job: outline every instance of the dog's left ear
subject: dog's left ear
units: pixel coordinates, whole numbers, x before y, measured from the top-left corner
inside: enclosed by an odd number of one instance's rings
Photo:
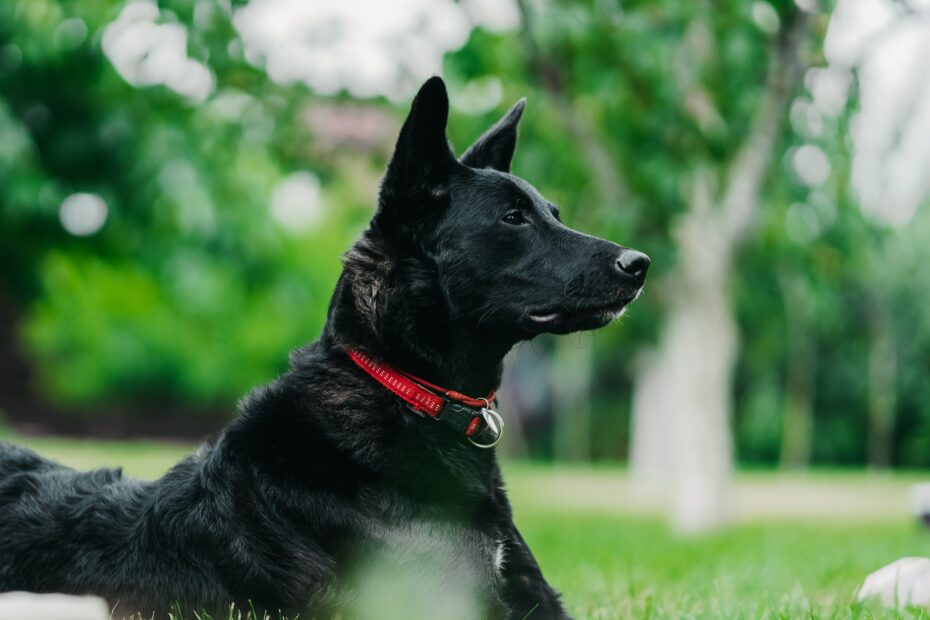
[[[489,168],[502,172],[509,172],[517,141],[517,127],[524,110],[526,99],[522,97],[505,115],[505,116],[475,142],[462,156],[461,163],[472,168]]]
[[[423,84],[414,99],[408,116],[404,123],[382,184],[381,193],[382,208],[390,208],[394,202],[405,203],[396,205],[401,209],[412,204],[424,204],[445,193],[445,184],[450,170],[458,164],[446,138],[446,128],[449,112],[449,103],[445,84],[440,77],[432,77]]]

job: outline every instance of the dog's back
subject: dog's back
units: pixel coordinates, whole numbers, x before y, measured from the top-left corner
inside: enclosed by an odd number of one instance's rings
[[[104,468],[83,472],[78,471],[42,457],[30,450],[7,442],[0,442],[0,539],[7,541],[24,535],[21,529],[5,533],[4,527],[33,520],[36,525],[53,522],[63,509],[75,510],[83,497],[92,498],[96,501],[103,500],[108,494],[105,489],[118,485],[137,486],[142,483],[123,478],[121,469],[110,469]],[[4,554],[11,545],[5,544],[0,547],[0,554]],[[41,513],[29,514],[37,509],[39,503],[42,507]]]
[[[153,512],[172,513],[176,501],[191,506],[190,498],[175,498],[170,492],[172,479],[189,479],[196,468],[191,458],[181,462],[161,481],[151,482],[125,477],[120,469],[99,469],[81,472],[46,459],[25,448],[0,442],[0,591],[21,590],[36,592],[94,593],[120,603],[120,608],[145,609],[162,608],[173,600],[208,600],[229,594],[203,584],[212,577],[210,567],[180,560],[178,548],[189,542],[181,532],[162,537],[173,525],[170,520],[153,518]],[[188,538],[197,532],[187,532]]]
[[[42,591],[44,582],[54,589],[55,575],[77,568],[64,561],[66,554],[59,553],[80,538],[102,550],[104,541],[111,542],[120,536],[123,523],[106,523],[107,512],[114,504],[115,496],[126,497],[141,483],[124,479],[120,470],[102,469],[80,472],[41,457],[30,450],[9,443],[0,443],[0,541],[0,590],[21,589]],[[70,525],[79,519],[83,522],[79,532]],[[54,557],[60,558],[56,563],[48,561]]]

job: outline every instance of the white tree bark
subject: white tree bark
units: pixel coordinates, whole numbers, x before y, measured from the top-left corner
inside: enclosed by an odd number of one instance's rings
[[[639,481],[650,484],[662,484],[673,479],[671,456],[672,450],[667,444],[673,439],[670,430],[673,423],[672,416],[674,399],[670,398],[667,389],[667,370],[661,362],[660,349],[649,349],[640,352],[634,365],[635,381],[631,407],[630,472]]]
[[[689,201],[690,209],[675,232],[679,250],[679,266],[671,287],[671,303],[654,370],[665,382],[664,397],[670,433],[672,488],[671,521],[676,530],[685,533],[695,533],[714,528],[724,522],[727,516],[726,491],[731,473],[732,453],[730,434],[731,380],[736,348],[736,329],[729,300],[728,278],[730,270],[726,231],[719,223],[719,212],[714,208],[711,174],[698,171],[694,179]]]
[[[730,434],[731,378],[736,347],[736,329],[732,318],[726,287],[720,286],[706,291],[691,303],[673,310],[669,320],[665,360],[668,366],[665,370],[677,383],[669,389],[675,402],[671,417],[674,430],[672,443],[674,484],[671,517],[675,530],[685,533],[701,532],[718,526],[727,520],[727,502],[726,491],[731,473],[732,453]]]

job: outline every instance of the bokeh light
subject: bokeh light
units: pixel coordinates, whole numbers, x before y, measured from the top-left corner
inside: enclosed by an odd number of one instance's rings
[[[76,236],[90,236],[99,231],[105,223],[108,215],[108,209],[106,204],[100,196],[89,193],[75,193],[68,196],[61,204],[59,214],[61,223],[67,232]]]

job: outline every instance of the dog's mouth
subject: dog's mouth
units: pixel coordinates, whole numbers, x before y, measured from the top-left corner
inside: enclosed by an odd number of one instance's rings
[[[527,315],[529,321],[541,327],[547,327],[567,322],[588,322],[592,321],[605,322],[618,318],[622,315],[628,305],[636,299],[642,293],[642,287],[631,295],[625,295],[609,302],[586,305],[570,305],[553,306],[531,311]]]

